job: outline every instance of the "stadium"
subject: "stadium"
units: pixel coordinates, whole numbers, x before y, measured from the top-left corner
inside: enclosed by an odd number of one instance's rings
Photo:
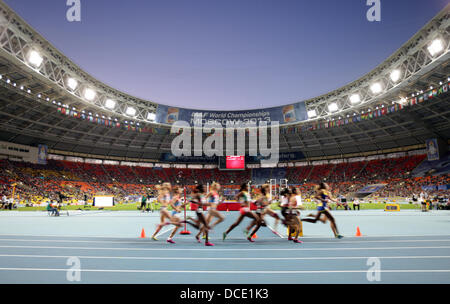
[[[81,263],[81,283],[248,283],[250,279],[255,283],[367,283],[368,259],[375,257],[382,261],[382,283],[450,283],[450,238],[448,218],[450,214],[450,93],[450,8],[449,4],[390,57],[359,79],[326,94],[304,101],[267,108],[232,111],[216,111],[175,107],[137,98],[107,85],[78,66],[56,48],[2,1],[0,5],[0,190],[2,208],[0,215],[0,283],[72,283],[66,274],[72,265],[67,260],[75,257]],[[200,133],[200,150],[209,142],[221,155],[208,156],[198,149],[195,138],[188,138],[188,153],[176,156],[172,146],[183,130],[174,127],[177,121],[187,121],[195,134],[195,115],[200,115],[200,124],[250,123],[251,127],[237,127],[231,142],[223,130]],[[195,200],[200,184],[206,193],[217,190],[217,211],[225,220],[209,232],[197,222],[200,238],[193,238],[198,231],[190,221],[200,211],[201,200]],[[276,215],[267,218],[258,233],[240,232],[252,221],[248,219],[227,235],[222,234],[237,218],[258,212],[257,198],[261,197],[264,186],[268,187],[269,207]],[[301,221],[314,215],[318,206],[316,185],[329,184],[331,199],[328,206],[339,231],[331,231],[329,226]],[[299,226],[286,226],[281,211],[287,189],[299,189],[301,206]],[[184,224],[166,241],[173,228],[173,221],[165,222],[161,214],[175,209],[162,201],[162,191],[177,191],[183,206],[178,215]],[[263,162],[270,156],[257,153],[264,130],[270,146],[278,145],[276,162]],[[245,185],[250,209],[243,211],[241,196]],[[299,233],[293,243],[290,228]],[[269,123],[264,129],[256,129],[262,122]]]

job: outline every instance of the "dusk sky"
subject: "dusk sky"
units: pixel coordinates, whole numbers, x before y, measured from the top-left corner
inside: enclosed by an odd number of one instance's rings
[[[163,104],[198,109],[235,110],[279,106],[321,95],[359,78],[377,66],[406,42],[447,4],[449,0],[382,0],[382,21],[370,23],[366,18],[366,0],[190,0],[113,0],[82,0],[82,22],[69,23],[66,19],[66,0],[4,0],[7,4],[56,47],[87,72],[108,85],[135,96]]]

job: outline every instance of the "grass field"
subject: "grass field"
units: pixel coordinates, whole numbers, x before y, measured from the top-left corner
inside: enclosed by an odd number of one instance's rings
[[[121,211],[134,211],[138,209],[139,204],[125,204],[123,205],[118,205],[114,207],[104,208],[104,210]],[[361,203],[361,210],[376,210],[385,209],[385,203]],[[17,211],[45,211],[47,207],[20,207]],[[94,207],[84,208],[84,206],[68,206],[63,208],[64,210],[68,209],[69,210],[79,210],[77,209],[86,210],[98,210]],[[420,209],[420,205],[406,204],[401,204],[401,209],[407,210],[414,209]],[[316,210],[316,205],[314,204],[304,204],[306,210]],[[272,209],[276,210],[280,209],[276,204],[272,205]],[[157,203],[154,210],[159,210],[159,206]],[[6,211],[5,209],[0,211]],[[350,203],[350,208],[352,205]],[[331,207],[334,209],[334,206]],[[339,210],[343,210],[342,208]]]

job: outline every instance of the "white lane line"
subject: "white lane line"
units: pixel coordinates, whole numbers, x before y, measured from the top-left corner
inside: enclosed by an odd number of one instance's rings
[[[68,235],[54,235],[32,234],[0,234],[0,237],[5,236],[31,237],[53,237],[76,238],[98,238],[115,239],[119,238],[124,239],[135,239],[138,237],[122,236],[86,236],[80,235],[76,236]],[[450,234],[423,234],[421,235],[364,235],[363,238],[384,238],[405,237],[450,237]],[[304,239],[312,239],[323,238],[328,239],[333,238],[329,235],[311,235],[301,238]],[[350,236],[346,236],[347,239],[361,239],[361,237]],[[135,234],[138,235],[140,231]],[[415,240],[410,240],[413,241]]]
[[[336,251],[359,250],[396,250],[405,249],[409,250],[416,249],[450,249],[450,246],[431,246],[409,247],[370,247],[336,248],[304,248],[304,246],[299,245],[295,248],[238,248],[234,249],[228,248],[207,248],[203,247],[202,249],[198,248],[140,248],[118,247],[73,247],[51,246],[10,246],[2,245],[0,248],[13,248],[36,249],[50,249],[85,250],[95,250],[140,251],[205,251],[203,252],[212,251]]]
[[[117,244],[159,244],[156,242],[149,242],[150,239],[139,241],[122,241],[86,240],[72,240],[50,239],[11,239],[8,238],[4,239],[0,239],[0,241],[23,242],[41,242],[64,243],[94,243]],[[413,241],[409,240],[371,240],[349,241],[345,241],[338,240],[334,241],[328,241],[310,242],[307,244],[351,244],[374,243],[409,243]],[[448,239],[436,239],[432,240],[426,239],[414,240],[414,242],[450,242],[450,238]],[[172,230],[171,228],[166,231],[162,232],[157,235],[158,236],[162,235]]]
[[[343,273],[367,273],[367,270],[322,270],[300,271],[263,271],[247,270],[236,271],[228,270],[230,271],[214,270],[150,270],[106,269],[81,269],[80,272],[88,272],[111,273],[176,273],[199,274],[320,274]],[[450,273],[450,269],[446,270],[380,270],[381,273]],[[42,271],[51,272],[67,272],[69,269],[58,269],[36,268],[0,268],[0,271],[31,271],[44,272]]]
[[[156,236],[157,237],[161,236],[169,232],[173,231],[174,228],[170,227],[165,230],[159,232]]]
[[[359,256],[353,257],[280,257],[258,258],[257,257],[251,258],[226,258],[216,257],[210,258],[206,257],[202,258],[178,257],[139,257],[109,256],[76,256],[81,259],[106,259],[129,260],[191,260],[193,261],[198,260],[202,261],[207,260],[218,260],[249,261],[272,260],[289,260],[287,261],[296,260],[366,260],[372,257],[371,256],[357,257]],[[53,255],[39,255],[1,254],[0,257],[34,258],[39,259],[58,259],[56,258],[66,259],[73,256]],[[376,258],[383,259],[450,259],[450,256],[385,256]]]

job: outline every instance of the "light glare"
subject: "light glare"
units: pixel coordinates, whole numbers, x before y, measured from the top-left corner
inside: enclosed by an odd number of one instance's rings
[[[43,61],[43,57],[36,51],[32,50],[33,51],[30,51],[28,59],[30,64],[31,64],[36,67],[40,67]]]
[[[96,96],[96,92],[94,90],[87,88],[85,91],[84,95],[87,100],[92,101],[94,100]]]
[[[431,55],[434,56],[441,52],[444,48],[443,43],[441,39],[435,39],[429,47],[428,45],[428,50]]]

